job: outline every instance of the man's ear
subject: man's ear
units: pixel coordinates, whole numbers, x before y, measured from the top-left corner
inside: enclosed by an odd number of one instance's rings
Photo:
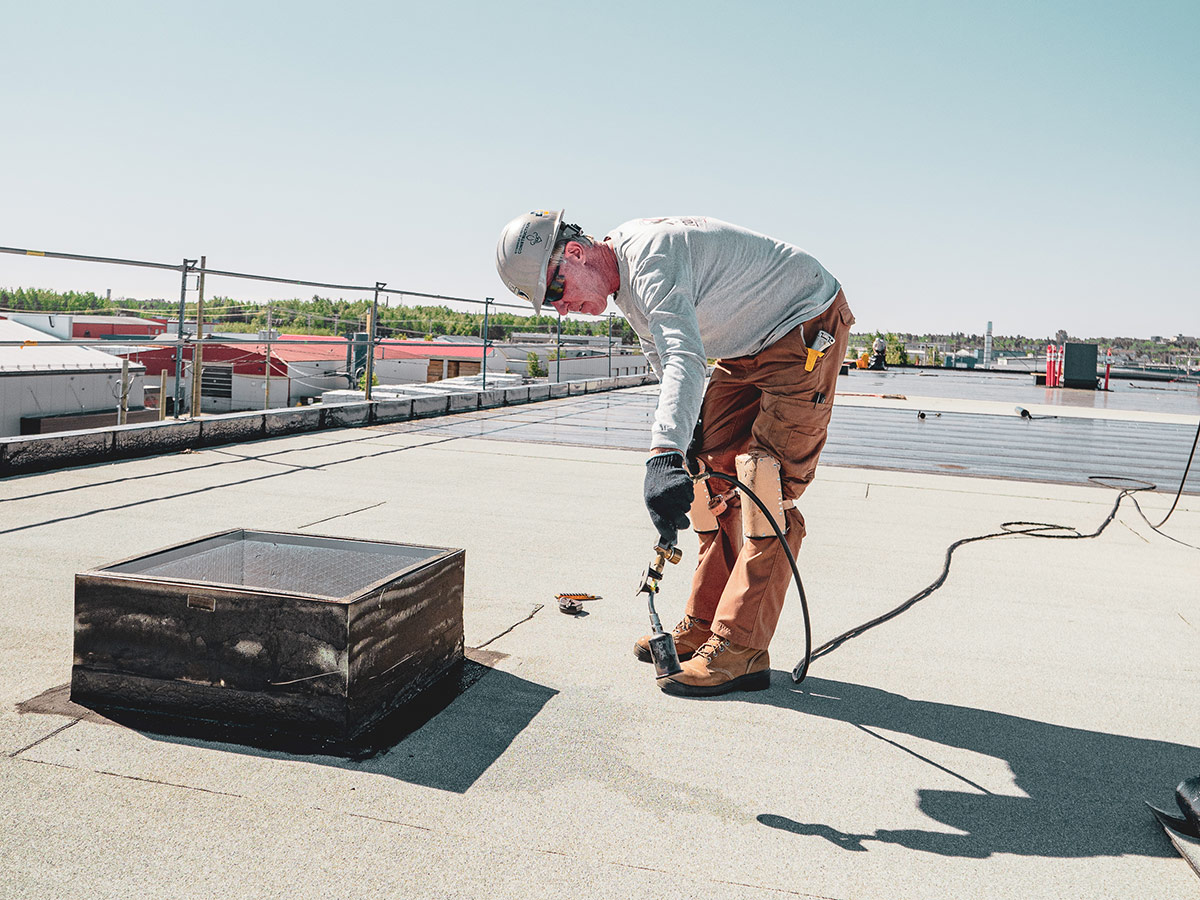
[[[577,261],[582,260],[585,254],[585,248],[581,243],[574,241],[569,241],[564,248],[564,257],[568,256]]]

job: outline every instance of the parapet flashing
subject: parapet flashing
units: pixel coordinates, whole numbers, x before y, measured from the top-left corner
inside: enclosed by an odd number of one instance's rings
[[[465,411],[515,405],[657,383],[653,373],[483,390],[448,392],[440,395],[374,400],[346,400],[267,410],[205,415],[195,419],[180,419],[38,435],[0,437],[0,477],[211,447],[334,428],[359,427],[451,414]]]

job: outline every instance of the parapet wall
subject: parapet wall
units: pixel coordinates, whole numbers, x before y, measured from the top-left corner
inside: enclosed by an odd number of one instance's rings
[[[174,420],[38,435],[0,438],[0,478],[12,475],[229,444],[325,429],[366,426],[546,400],[657,383],[655,375],[648,374],[456,392],[407,398],[329,403]]]

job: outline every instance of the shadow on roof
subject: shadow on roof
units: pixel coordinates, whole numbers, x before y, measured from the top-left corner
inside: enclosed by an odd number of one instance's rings
[[[327,742],[306,742],[294,735],[258,731],[201,721],[108,709],[94,711],[69,701],[69,685],[61,685],[16,706],[19,712],[62,715],[91,722],[132,728],[157,741],[269,757],[297,756],[315,764],[388,776],[405,782],[457,793],[465,793],[516,739],[558,691],[488,666],[503,655],[468,649],[469,659],[456,671],[392,714],[355,745],[331,749]]]
[[[819,822],[799,822],[776,811],[756,817],[763,825],[802,835],[819,836],[848,851],[865,851],[873,841],[946,856],[984,858],[997,854],[1070,858],[1133,855],[1155,857],[1173,856],[1175,852],[1142,801],[1169,805],[1174,785],[1200,771],[1200,748],[1067,727],[1001,713],[921,700],[870,687],[809,677],[799,686],[792,686],[789,673],[776,671],[772,690],[713,699],[762,703],[846,723],[963,782],[963,790],[917,790],[918,806],[926,816],[959,832],[879,829],[867,834],[848,834]],[[1006,760],[1022,796],[998,795],[893,738],[897,733]],[[877,789],[884,794],[895,787],[881,782]],[[881,735],[876,729],[892,732],[893,737]]]

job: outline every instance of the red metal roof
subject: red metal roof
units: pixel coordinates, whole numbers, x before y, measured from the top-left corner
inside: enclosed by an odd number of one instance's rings
[[[272,375],[286,375],[286,364],[309,361],[345,361],[347,352],[347,341],[341,337],[292,334],[280,334],[279,341],[305,341],[309,343],[289,343],[271,342]],[[408,341],[382,340],[378,346],[376,359],[421,359],[482,360],[484,346],[418,340]],[[237,342],[225,344],[206,341],[204,345],[204,359],[206,363],[233,363],[237,374],[263,374],[268,346],[265,342]],[[147,365],[147,375],[157,375],[162,368],[174,372],[175,351],[172,346],[138,351],[127,354],[129,359]],[[191,346],[184,346],[183,358],[191,360]],[[490,349],[488,354],[494,356],[497,351]]]
[[[379,343],[383,353],[383,358],[427,358],[466,360],[483,360],[483,344],[461,344],[446,342],[415,340],[410,341],[384,340]],[[495,355],[495,350],[490,348],[489,355]]]
[[[203,351],[204,364],[232,364],[236,374],[265,375],[266,359],[265,352],[256,349],[254,344],[211,344],[206,342]],[[145,364],[148,376],[158,375],[163,369],[173,374],[175,365],[175,348],[169,346],[147,350],[137,350],[124,355],[132,361]],[[278,376],[287,376],[286,360],[279,359],[272,346],[271,375]],[[186,345],[183,349],[183,359],[190,362],[192,355],[192,348]]]
[[[279,341],[319,341],[319,343],[278,343],[273,340],[270,344],[270,351],[272,358],[292,362],[335,360],[345,360],[347,355],[347,342],[341,338],[307,335],[280,334]],[[247,343],[237,345],[250,348],[265,359],[268,345],[264,343]]]
[[[399,340],[385,339],[379,341],[376,358],[391,359],[407,358],[426,359],[481,360],[483,356],[483,345],[417,340]],[[346,340],[339,337],[296,334],[279,334],[279,341],[317,341],[321,343],[291,344],[271,342],[271,355],[291,361],[333,359],[346,359]],[[265,355],[266,344],[247,344]],[[496,351],[492,348],[488,355],[494,355]]]

